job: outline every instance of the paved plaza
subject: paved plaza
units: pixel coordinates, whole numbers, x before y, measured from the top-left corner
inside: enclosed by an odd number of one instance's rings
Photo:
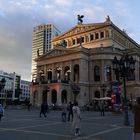
[[[82,116],[82,123],[81,136],[77,137],[73,135],[73,131],[71,127],[71,122],[62,122],[61,119],[61,111],[50,111],[45,119],[42,115],[42,118],[39,118],[39,110],[32,109],[29,111],[25,109],[5,109],[5,114],[0,123],[0,140],[132,140],[132,133],[133,119],[132,114],[133,113],[129,112],[129,116],[131,123],[131,125],[127,127],[123,125],[124,116],[122,115],[114,115],[113,116],[111,112],[106,112],[104,117],[100,116],[100,112],[87,111],[81,112]],[[140,140],[140,134],[138,134],[136,138],[136,140]]]

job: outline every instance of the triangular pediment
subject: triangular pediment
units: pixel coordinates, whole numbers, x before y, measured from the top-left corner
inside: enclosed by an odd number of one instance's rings
[[[110,24],[110,22],[104,22],[102,23],[88,24],[79,24],[69,30],[68,31],[61,34],[57,37],[54,38],[53,41],[54,42],[58,40],[61,40],[68,37],[76,35],[82,33],[86,32],[99,28]]]
[[[37,60],[42,59],[53,57],[55,57],[67,54],[77,51],[74,49],[65,48],[61,47],[55,47],[54,49],[39,57]]]

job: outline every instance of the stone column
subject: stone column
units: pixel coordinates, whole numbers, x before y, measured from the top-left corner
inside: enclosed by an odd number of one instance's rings
[[[101,68],[100,66],[101,72],[101,79],[100,79],[102,82],[103,84],[105,81],[105,73],[104,69],[105,65],[104,64],[104,60],[102,58],[101,63]]]

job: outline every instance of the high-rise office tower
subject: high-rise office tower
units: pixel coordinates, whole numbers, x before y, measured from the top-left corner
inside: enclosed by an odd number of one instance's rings
[[[40,55],[44,54],[53,48],[53,46],[51,42],[53,37],[54,37],[60,34],[60,31],[52,24],[41,24],[41,25],[34,27],[33,32],[33,39],[32,54],[32,80],[35,80],[36,78],[37,73],[36,70],[36,63],[35,60],[34,62],[35,58],[37,58],[39,54]]]

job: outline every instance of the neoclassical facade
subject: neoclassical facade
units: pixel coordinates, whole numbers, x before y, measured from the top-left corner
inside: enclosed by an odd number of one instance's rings
[[[50,105],[52,104],[61,105],[65,102],[74,101],[73,84],[76,91],[78,88],[78,94],[76,98],[81,106],[91,102],[95,98],[99,98],[105,96],[110,96],[111,92],[112,81],[116,81],[116,77],[113,70],[112,65],[112,61],[114,57],[121,58],[125,54],[132,56],[135,60],[135,70],[127,80],[126,87],[127,85],[127,98],[135,98],[140,95],[140,49],[138,44],[123,31],[113,24],[109,17],[108,17],[105,22],[92,24],[78,24],[74,27],[66,32],[53,39],[54,49],[45,54],[40,56],[35,60],[37,63],[37,79],[32,83],[31,90],[31,103],[35,106],[40,106],[41,102],[46,102]]]

